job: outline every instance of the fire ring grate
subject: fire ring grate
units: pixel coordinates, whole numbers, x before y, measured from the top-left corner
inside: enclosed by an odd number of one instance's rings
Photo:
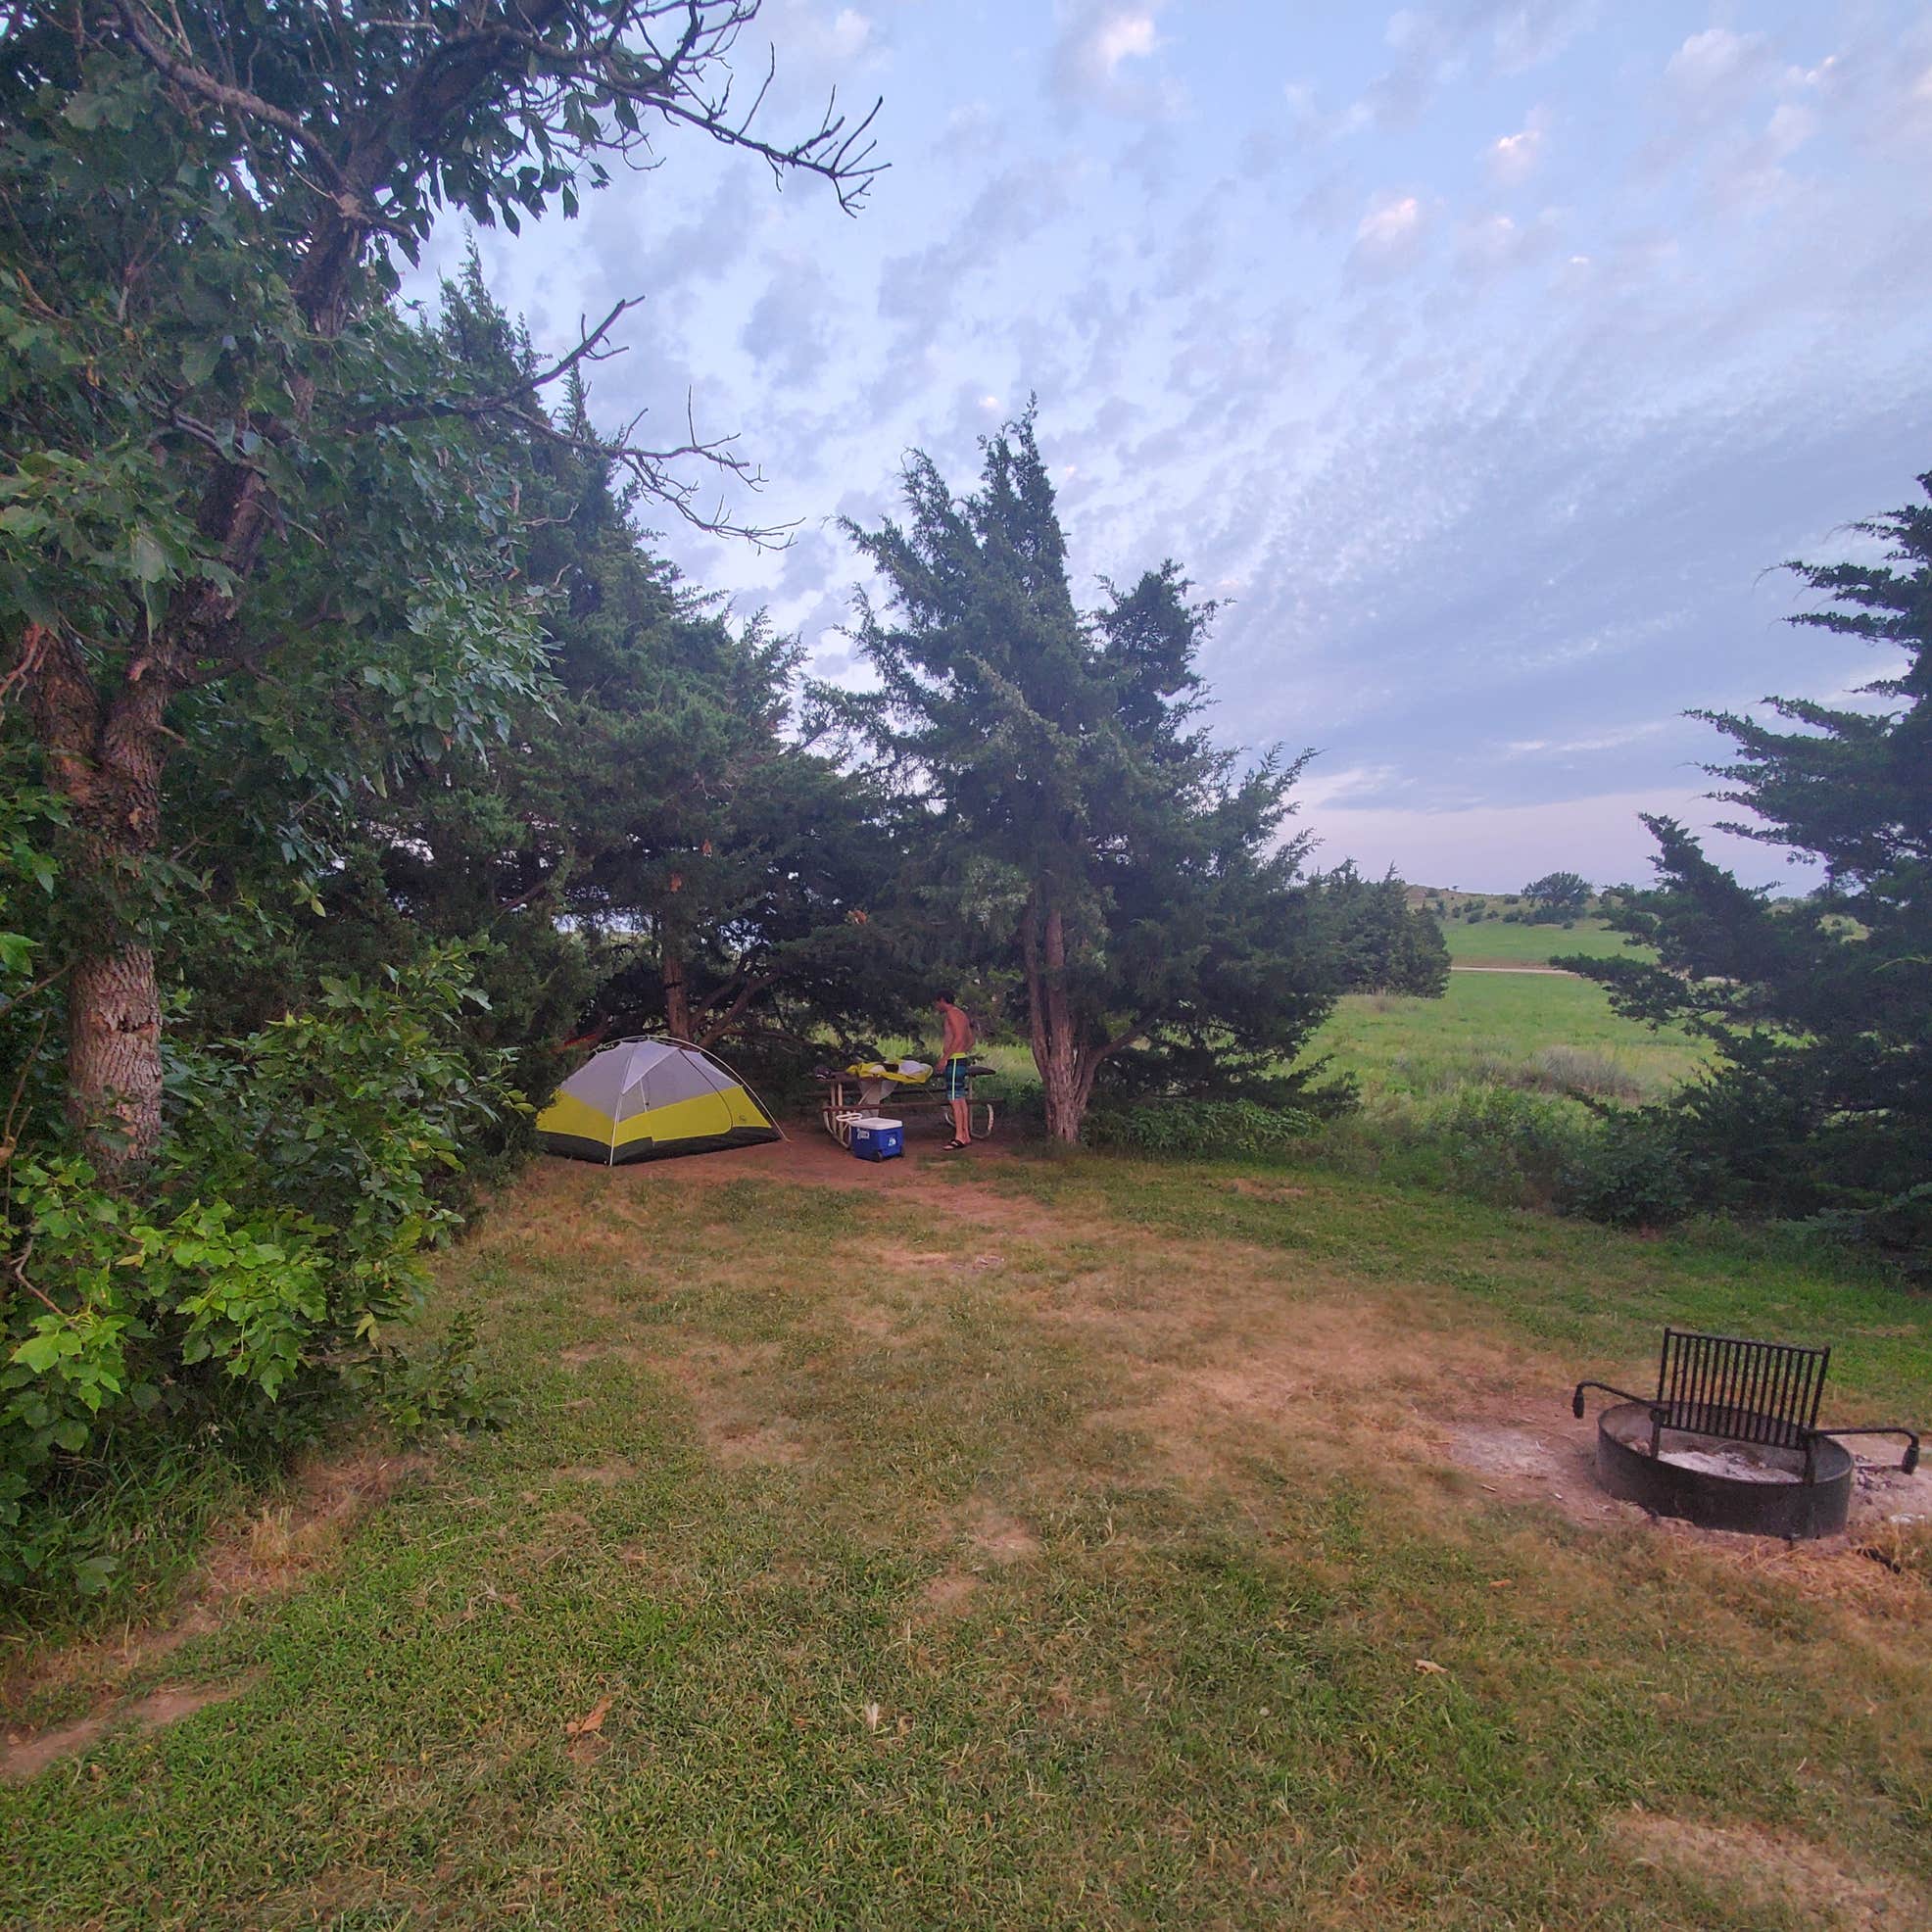
[[[1594,1464],[1599,1483],[1610,1494],[1660,1515],[1711,1528],[1803,1540],[1835,1534],[1847,1525],[1856,1458],[1838,1442],[1820,1441],[1813,1450],[1814,1474],[1807,1476],[1804,1451],[1740,1442],[1721,1433],[1663,1428],[1657,1453],[1652,1454],[1652,1404],[1631,1400],[1609,1407],[1599,1417]]]
[[[1606,1492],[1659,1514],[1712,1528],[1798,1539],[1818,1538],[1845,1529],[1857,1461],[1835,1436],[1902,1435],[1908,1444],[1900,1466],[1908,1473],[1918,1466],[1917,1433],[1898,1425],[1827,1429],[1816,1425],[1830,1350],[1666,1328],[1655,1394],[1647,1399],[1598,1381],[1579,1382],[1572,1397],[1573,1414],[1583,1416],[1585,1391],[1594,1388],[1618,1399],[1600,1415],[1595,1459],[1598,1480]]]

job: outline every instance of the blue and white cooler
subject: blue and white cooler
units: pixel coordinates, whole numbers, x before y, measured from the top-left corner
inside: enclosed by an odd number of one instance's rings
[[[903,1129],[901,1120],[868,1115],[853,1118],[850,1123],[850,1151],[858,1159],[877,1162],[901,1156],[903,1152]]]

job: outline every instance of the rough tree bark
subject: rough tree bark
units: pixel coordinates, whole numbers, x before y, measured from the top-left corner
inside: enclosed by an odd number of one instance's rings
[[[1027,986],[1031,1048],[1041,1078],[1047,1135],[1065,1144],[1077,1144],[1097,1076],[1105,1061],[1146,1033],[1151,1016],[1141,1017],[1111,1038],[1083,1038],[1066,990],[1067,953],[1064,914],[1049,898],[1041,914],[1041,892],[1036,888],[1022,918],[1021,946]]]
[[[22,663],[35,731],[46,752],[49,783],[71,807],[70,889],[84,935],[68,983],[70,1118],[109,1172],[150,1159],[159,1141],[161,1115],[160,1010],[152,949],[141,942],[121,903],[159,837],[162,765],[161,719],[170,668],[166,643],[135,658],[113,701],[104,700],[74,641],[57,629],[29,623],[23,638]]]
[[[1028,989],[1031,1046],[1041,1079],[1047,1134],[1052,1138],[1067,1144],[1077,1144],[1092,1075],[1083,1080],[1082,1057],[1073,1025],[1065,986],[1066,954],[1064,917],[1060,908],[1048,900],[1042,913],[1038,892],[1031,897],[1023,919],[1022,945]]]
[[[666,933],[660,937],[660,976],[665,1008],[666,1031],[672,1038],[685,1041],[692,1040],[692,1015],[682,948],[674,937]]]

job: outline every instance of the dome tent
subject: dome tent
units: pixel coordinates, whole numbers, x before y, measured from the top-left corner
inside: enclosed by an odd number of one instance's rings
[[[667,1038],[642,1037],[606,1045],[562,1083],[554,1100],[537,1116],[536,1127],[545,1150],[611,1165],[780,1139],[783,1135],[771,1115],[737,1075],[700,1047]]]

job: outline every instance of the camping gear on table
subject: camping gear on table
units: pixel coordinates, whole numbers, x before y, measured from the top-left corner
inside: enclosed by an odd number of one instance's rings
[[[846,1075],[863,1081],[903,1085],[921,1085],[929,1079],[934,1070],[931,1064],[913,1059],[902,1059],[894,1061],[875,1060],[854,1062],[844,1069]]]
[[[876,1162],[903,1156],[903,1124],[900,1120],[873,1115],[859,1115],[849,1122],[849,1150],[856,1158]]]
[[[702,1049],[689,1043],[660,1038],[636,1038],[604,1047],[562,1083],[555,1099],[537,1117],[536,1128],[546,1151],[613,1165],[780,1139],[784,1136],[770,1113],[733,1070]]]
[[[876,1116],[883,1105],[890,1104],[896,1114],[922,1110],[949,1116],[949,1104],[942,1084],[925,1085],[932,1069],[917,1077],[887,1075],[882,1069],[889,1063],[863,1062],[858,1071],[816,1070],[816,1078],[824,1085],[820,1119],[827,1132],[843,1145],[850,1146],[853,1124],[861,1118]],[[979,1077],[995,1075],[998,1069],[973,1061],[967,1067],[969,1089],[968,1107],[975,1138],[990,1137],[993,1127],[993,1107],[990,1100],[971,1095],[971,1083]],[[895,1064],[902,1068],[924,1063],[901,1061]],[[865,1070],[880,1066],[877,1075]]]

